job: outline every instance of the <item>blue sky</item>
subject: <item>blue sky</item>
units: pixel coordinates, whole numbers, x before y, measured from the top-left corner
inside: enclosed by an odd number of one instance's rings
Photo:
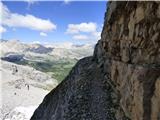
[[[51,1],[45,2],[47,1],[27,2],[18,1],[20,2],[3,1],[1,4],[2,8],[2,12],[0,13],[2,17],[2,24],[0,30],[2,34],[2,38],[8,40],[15,39],[19,40],[23,42],[30,42],[28,43],[35,42],[45,43],[62,42],[71,42],[77,44],[82,44],[95,42],[99,39],[104,19],[104,15],[106,8],[106,2],[104,1],[78,1],[67,2],[61,1]]]

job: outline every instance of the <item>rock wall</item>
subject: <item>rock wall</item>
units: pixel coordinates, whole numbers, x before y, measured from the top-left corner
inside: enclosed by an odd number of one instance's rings
[[[105,16],[105,20],[101,38],[96,45],[93,57],[83,59],[79,61],[65,80],[55,89],[51,93],[47,95],[42,103],[32,116],[32,120],[38,119],[55,120],[101,120],[129,120],[127,119],[136,120],[160,120],[160,2],[131,2],[128,1],[124,2],[108,2],[108,7]]]
[[[119,91],[120,97],[120,105],[128,117],[134,120],[160,120],[160,107],[159,90],[160,86],[159,82],[160,78],[160,15],[160,2],[125,2],[110,2],[108,9],[106,13],[105,21],[103,29],[101,36],[102,38],[99,42],[96,49],[95,53],[98,63],[104,64],[103,66],[106,71],[104,72],[109,72],[112,81],[115,85],[115,89]],[[108,60],[110,61],[108,64]]]

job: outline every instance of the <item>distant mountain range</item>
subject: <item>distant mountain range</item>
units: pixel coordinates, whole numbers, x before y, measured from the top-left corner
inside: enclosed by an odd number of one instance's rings
[[[29,44],[23,43],[17,40],[1,40],[0,42],[1,50],[0,57],[4,59],[6,58],[7,60],[12,59],[10,60],[14,59],[13,60],[17,58],[17,60],[22,59],[26,59],[38,61],[43,60],[55,60],[55,59],[57,60],[65,58],[70,59],[77,59],[77,60],[82,58],[88,56],[92,55],[94,47],[94,45],[92,44],[79,45],[75,45],[71,43],[64,43],[46,44],[44,45],[35,43],[31,44]]]
[[[50,75],[54,78],[58,80],[60,82],[66,77],[71,69],[79,59],[80,59],[87,56],[91,56],[93,52],[94,46],[94,44],[76,45],[75,45],[71,43],[63,43],[43,44],[45,45],[34,43],[23,43],[17,40],[0,40],[1,51],[0,56],[1,60],[2,60],[15,63],[18,64],[32,67],[38,70],[46,73]]]

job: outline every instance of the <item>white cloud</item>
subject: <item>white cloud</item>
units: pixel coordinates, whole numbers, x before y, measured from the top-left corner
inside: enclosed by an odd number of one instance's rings
[[[35,41],[31,42],[31,44],[41,44],[41,42],[39,41]]]
[[[42,32],[40,32],[40,36],[42,36],[46,37],[48,35],[46,33]]]
[[[90,38],[86,35],[75,35],[74,34],[73,39],[78,40],[88,40]]]
[[[2,26],[0,26],[0,34],[6,32],[7,30]]]
[[[93,35],[95,39],[99,40],[101,37],[101,32],[96,31],[91,34]]]
[[[11,13],[7,7],[0,2],[0,6],[2,10],[1,9],[2,14],[1,12],[2,18],[2,22],[1,20],[2,25],[5,25],[9,27],[21,27],[30,29],[34,30],[43,31],[48,32],[46,31],[51,31],[56,29],[56,25],[49,20],[42,19],[29,14],[23,15],[15,13]]]
[[[24,0],[24,2],[26,2],[30,5],[34,4],[34,3],[38,1],[32,0]]]
[[[31,0],[25,0],[23,1],[28,3],[28,5],[27,9],[30,10],[30,7],[34,4],[38,2],[39,1]]]
[[[69,4],[70,2],[70,0],[64,0],[64,4]]]
[[[97,25],[97,24],[93,22],[88,22],[90,23],[82,22],[84,23],[76,24],[69,24],[66,31],[67,34],[71,34],[72,38],[72,39],[79,40],[85,40],[96,41],[100,39],[101,37],[101,32],[100,32],[102,28]]]
[[[67,29],[66,33],[71,34],[75,34],[80,32],[84,32],[88,33],[91,32],[95,32],[97,28],[97,24],[92,22],[88,22],[90,23],[86,23],[74,24],[69,24]]]

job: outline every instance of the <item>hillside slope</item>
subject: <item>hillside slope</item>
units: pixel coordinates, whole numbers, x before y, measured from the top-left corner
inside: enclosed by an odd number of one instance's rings
[[[27,116],[31,117],[31,116],[36,108],[42,101],[43,97],[48,93],[50,89],[55,87],[58,83],[57,80],[56,80],[52,78],[48,75],[42,72],[38,71],[33,68],[26,66],[19,65],[12,63],[4,61],[0,61],[1,62],[0,71],[0,85],[1,89],[0,106],[0,119],[4,119],[14,120],[14,119],[18,120],[18,118],[16,117],[21,116],[24,120],[28,120],[31,118],[24,118]],[[29,113],[24,112],[23,114],[22,108],[24,108],[27,112],[27,108],[30,108],[28,109],[30,113]],[[18,108],[21,108],[21,109],[18,113]]]
[[[105,18],[103,30],[101,35],[101,39],[96,45],[93,57],[84,58],[77,63],[70,73],[61,84],[60,84],[45,97],[43,101],[33,115],[31,120],[78,120],[129,120],[127,119],[136,120],[159,120],[160,118],[160,55],[160,2],[131,2],[128,1],[124,2],[109,2]]]

